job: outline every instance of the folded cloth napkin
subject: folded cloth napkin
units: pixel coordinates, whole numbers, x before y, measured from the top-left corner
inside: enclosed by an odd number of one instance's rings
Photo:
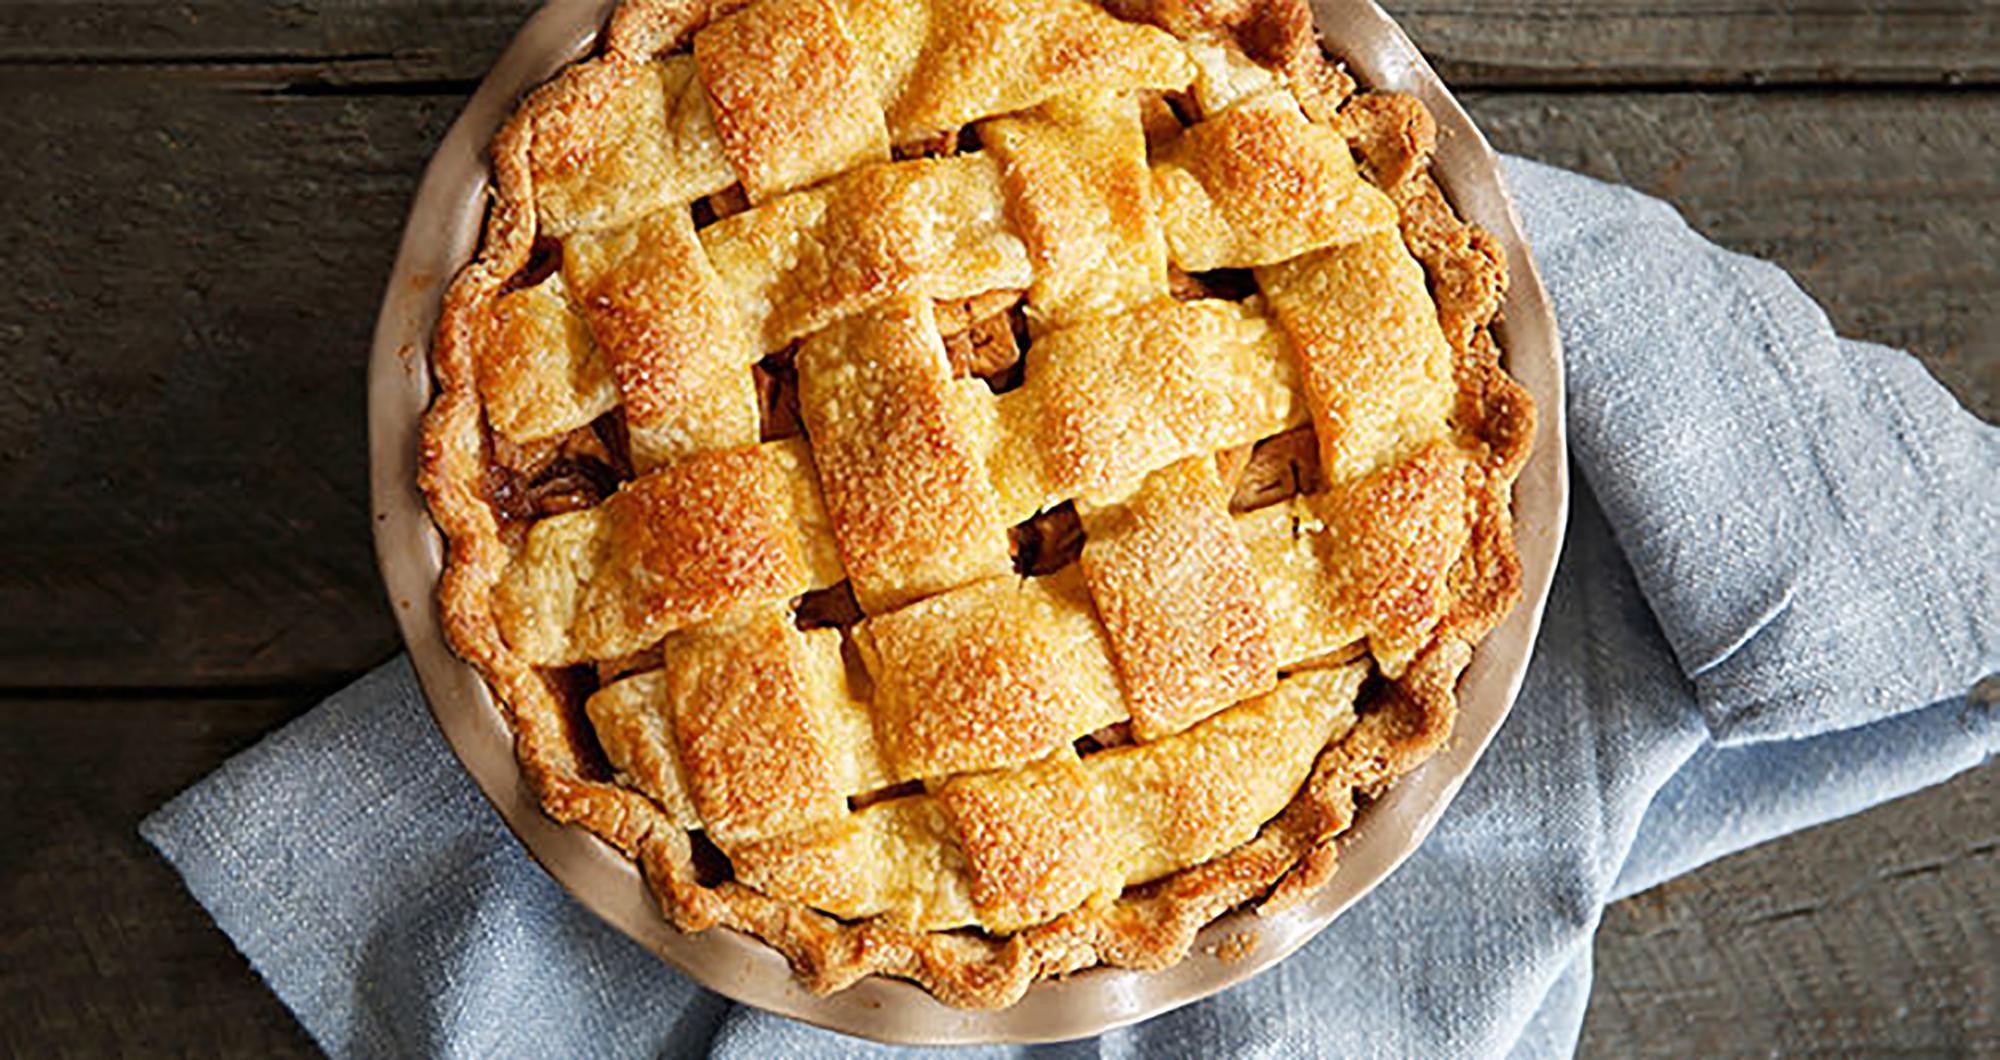
[[[2000,743],[1993,683],[1972,687],[2000,658],[2000,432],[1963,411],[1909,356],[1835,337],[1821,311],[1776,267],[1714,248],[1655,199],[1537,164],[1511,159],[1509,174],[1564,326],[1576,491],[1567,542],[1535,659],[1514,712],[1432,837],[1402,869],[1299,953],[1249,983],[1172,1014],[1065,1049],[1095,1055],[1552,1055],[1573,1051],[1589,993],[1591,938],[1604,906],[1729,852],[1935,783],[1986,761]],[[583,911],[528,859],[460,770],[426,716],[406,661],[394,661],[243,754],[150,817],[142,830],[320,1044],[333,1054],[854,1056],[887,1050],[728,1003],[698,988]]]

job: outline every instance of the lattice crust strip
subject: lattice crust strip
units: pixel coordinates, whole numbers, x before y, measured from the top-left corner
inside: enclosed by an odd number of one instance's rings
[[[879,612],[979,579],[1010,571],[1008,520],[987,468],[994,453],[992,395],[980,381],[954,379],[930,300],[912,299],[836,323],[803,344],[796,358],[801,416],[819,459],[819,480],[857,598],[864,611]]]
[[[783,606],[770,605],[666,639],[664,670],[679,679],[692,643],[712,654],[737,645],[731,675],[765,710],[726,741],[768,748],[788,765],[828,779],[812,811],[768,815],[761,827],[736,824],[729,793],[780,788],[753,760],[684,761],[679,725],[715,726],[707,703],[677,696],[656,672],[615,681],[593,697],[588,708],[607,754],[625,778],[669,808],[683,828],[707,827],[720,844],[766,836],[845,813],[844,798],[897,782],[1020,765],[1066,748],[1076,739],[1131,717],[1141,741],[1162,737],[1271,687],[1280,668],[1306,663],[1369,636],[1389,666],[1436,622],[1445,573],[1455,564],[1468,516],[1457,455],[1441,445],[1406,463],[1335,490],[1229,519],[1207,461],[1192,461],[1152,478],[1135,504],[1088,517],[1119,522],[1087,543],[1084,564],[1045,578],[994,577],[864,621],[853,633],[866,681],[854,683],[841,661],[839,630],[797,631]],[[794,719],[783,742],[764,731],[770,716]],[[1181,506],[1162,503],[1189,489],[1210,504]],[[1162,549],[1186,551],[1166,562],[1150,562]],[[1113,601],[1108,620],[1099,618],[1098,601]],[[853,689],[856,683],[874,692],[865,705]],[[1383,501],[1406,503],[1404,518]],[[726,819],[718,830],[705,805]]]
[[[666,209],[622,228],[575,233],[564,245],[562,275],[612,372],[621,395],[634,464],[648,471],[678,457],[753,443],[760,437],[759,403],[751,368],[764,353],[729,302],[732,293],[700,247],[689,211]],[[661,350],[678,351],[672,356],[658,356]]]
[[[1354,699],[1367,666],[1303,671],[1187,730],[1156,741],[1103,751],[1080,760],[1068,745],[1019,770],[953,776],[928,794],[887,799],[850,814],[844,796],[887,784],[866,712],[851,699],[841,673],[837,631],[798,632],[781,608],[668,640],[668,668],[621,681],[592,696],[588,714],[623,777],[657,799],[680,828],[704,829],[729,851],[740,880],[776,896],[797,898],[845,918],[885,915],[900,925],[925,930],[976,924],[1007,932],[1090,900],[1110,900],[1125,886],[1147,882],[1242,842],[1288,801],[1321,748],[1352,724]]]
[[[653,643],[666,633],[722,615],[741,605],[790,598],[837,582],[841,575],[804,442],[792,440],[700,454],[629,483],[601,506],[540,520],[530,531],[523,549],[494,590],[493,605],[503,634],[515,649],[541,665],[620,657]]]
[[[678,920],[748,925],[804,962],[834,961],[805,921],[760,922],[760,901],[789,900],[888,930],[1052,931],[1069,910],[1110,910],[1123,892],[1232,852],[1324,782],[1297,836],[1229,854],[1265,887],[1290,867],[1293,889],[1324,878],[1352,786],[1380,785],[1441,738],[1438,712],[1372,716],[1344,780],[1307,781],[1324,749],[1355,729],[1355,696],[1375,670],[1445,704],[1461,655],[1438,644],[1492,619],[1463,613],[1467,579],[1504,577],[1505,503],[1485,494],[1518,470],[1520,445],[1496,459],[1478,434],[1479,392],[1526,407],[1471,351],[1490,312],[1455,308],[1487,268],[1456,274],[1445,324],[1412,248],[1476,254],[1423,174],[1371,143],[1360,168],[1333,110],[1346,80],[1317,57],[1303,3],[1238,14],[1126,1],[1188,40],[1077,0],[626,0],[607,54],[571,70],[531,101],[505,144],[502,209],[523,210],[553,268],[527,268],[527,237],[511,229],[515,271],[457,310],[486,429],[520,446],[585,432],[615,410],[634,476],[598,505],[537,520],[480,559],[491,640],[453,631],[490,670],[616,661],[583,710],[621,789],[536,774],[550,805],[634,846],[648,828],[702,832],[729,857],[734,884],[688,892],[684,853],[665,879]],[[1013,387],[973,379],[939,321],[1019,296],[1030,341]],[[1249,447],[1308,425],[1319,451],[1314,489],[1247,512],[1229,507]],[[1081,561],[1044,577],[1015,574],[1010,528],[1072,502],[1083,527]],[[985,989],[935,978],[960,958],[894,956],[885,948],[863,965],[917,976],[954,999],[992,1003],[1020,987],[1020,968]],[[800,628],[798,597],[846,582],[862,614],[843,628]],[[756,365],[796,380],[797,437],[772,440]],[[1239,301],[1185,297],[1189,274],[1252,269],[1258,294]],[[548,688],[525,670],[507,685],[523,727]],[[1250,893],[1187,876],[1187,887],[1240,901]]]
[[[1349,147],[1337,131],[1309,122],[1289,91],[1269,89],[1238,101],[1179,137],[1155,166],[1167,237],[1176,265],[1189,272],[1276,264],[1321,247],[1344,245],[1374,234],[1395,232],[1396,212],[1386,195],[1359,180]]]
[[[1086,539],[1080,564],[1112,645],[1135,737],[1142,741],[1175,732],[1229,704],[1268,692],[1276,682],[1282,646],[1288,664],[1319,654],[1308,634],[1274,642],[1269,602],[1257,575],[1259,566],[1228,511],[1228,494],[1214,460],[1194,457],[1154,473],[1123,504],[1079,506]],[[1269,561],[1261,565],[1283,578],[1283,564]],[[1292,623],[1302,635],[1313,629],[1292,616]]]
[[[1099,89],[1184,89],[1195,72],[1178,41],[1155,28],[1119,21],[1092,5],[1066,0],[764,0],[696,32],[693,53],[645,63],[617,53],[576,69],[561,105],[537,116],[531,186],[544,231],[553,234],[623,224],[652,211],[703,197],[740,180],[755,203],[889,157],[889,148],[988,117],[1023,110],[1056,96]]]
[[[1191,270],[1262,265],[1300,252],[1394,229],[1394,208],[1360,179],[1337,135],[1306,122],[1287,93],[1269,89],[1196,126],[1148,172],[1137,103],[1122,89],[1060,98],[1020,116],[986,122],[993,151],[869,166],[724,219],[690,241],[679,223],[654,220],[638,239],[656,246],[589,298],[584,313],[608,322],[594,331],[620,370],[627,402],[645,419],[674,382],[754,359],[834,321],[910,294],[945,300],[1029,286],[1032,317],[1058,325],[1141,305],[1165,296],[1165,247],[1170,236],[1178,265]],[[516,407],[561,391],[569,415],[495,424],[517,441],[581,426],[603,403],[586,371],[532,373],[532,363],[481,378],[488,403]],[[518,348],[541,336],[502,334],[490,361],[530,361]],[[577,336],[565,336],[560,365],[588,363]],[[619,323],[664,314],[637,343]],[[688,306],[663,307],[651,292],[689,290]],[[1207,151],[1224,147],[1244,153],[1232,164],[1208,161]],[[710,438],[749,441],[738,414],[732,435],[711,427]],[[1322,204],[1304,211],[1273,208],[1289,200]],[[686,214],[686,203],[666,203],[664,212]],[[703,339],[709,334],[723,336],[720,352]]]
[[[1166,245],[1144,131],[1133,98],[1123,91],[1065,95],[1019,114],[979,123],[978,135],[1002,168],[1006,216],[1024,241],[1035,274],[1027,303],[1036,330],[1054,328],[1166,298],[1168,289]]]
[[[1353,703],[1366,666],[1293,675],[1271,692],[1225,711],[1186,731],[1156,742],[1106,750],[1081,759],[1068,748],[1016,771],[954,776],[928,794],[880,802],[821,826],[732,851],[738,879],[773,896],[794,898],[848,919],[881,916],[894,925],[924,931],[976,924],[1004,934],[1042,921],[1083,904],[1108,904],[1126,887],[1153,880],[1245,842],[1292,798],[1323,747],[1353,724]]]
[[[576,67],[564,75],[565,91],[551,96],[552,105],[531,112],[529,171],[541,231],[557,237],[582,229],[614,227],[666,207],[722,191],[738,179],[721,147],[706,93],[692,56],[682,55],[647,63],[614,54]]]

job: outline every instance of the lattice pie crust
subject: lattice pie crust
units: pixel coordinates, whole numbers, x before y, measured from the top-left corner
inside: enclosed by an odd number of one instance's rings
[[[639,861],[669,917],[686,931],[724,924],[764,938],[821,992],[874,973],[910,978],[957,1006],[1005,1006],[1037,979],[1102,964],[1154,969],[1181,959],[1199,927],[1235,906],[1284,907],[1326,881],[1354,810],[1447,739],[1459,671],[1519,591],[1508,506],[1534,417],[1487,332],[1506,280],[1495,241],[1457,219],[1427,169],[1435,127],[1415,99],[1358,88],[1316,40],[1303,0],[627,0],[600,52],[533,93],[492,146],[496,188],[482,249],[450,290],[434,355],[439,394],[426,422],[423,484],[450,548],[440,594],[450,640],[507,704],[525,773],[552,816],[587,827]]]

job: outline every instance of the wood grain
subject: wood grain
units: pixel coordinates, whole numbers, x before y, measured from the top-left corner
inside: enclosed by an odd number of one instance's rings
[[[1986,0],[1945,0],[1919,3],[1894,0],[1610,0],[1391,0],[1387,5],[1448,81],[1456,86],[1631,85],[1707,85],[1990,84],[2000,79],[2000,5]]]
[[[261,0],[132,0],[115,4],[86,0],[45,0],[8,4],[8,16],[0,25],[0,63],[86,69],[127,65],[172,66],[201,71],[217,79],[260,81],[271,87],[329,88],[453,81],[469,83],[483,77],[497,55],[538,4],[537,0],[348,0],[272,3]]]
[[[15,1056],[193,1055],[307,1056],[315,1053],[308,1037],[182,887],[177,876],[137,834],[137,824],[154,807],[316,699],[306,695],[276,699],[12,700],[0,706],[0,912],[0,1054]]]
[[[1816,0],[1813,4],[1764,0],[1478,0],[1400,0],[1387,5],[1450,81],[1462,87],[1495,85],[1978,83],[2000,82],[2000,4],[1989,0]],[[0,32],[0,62],[83,63],[165,62],[243,67],[283,82],[310,86],[365,86],[399,82],[477,79],[534,4],[532,0],[357,0],[273,4],[258,0],[141,0],[118,4],[73,0],[14,3]]]
[[[10,355],[0,369],[0,493],[26,509],[0,529],[0,685],[152,686],[321,681],[359,672],[396,650],[369,543],[363,379],[368,340],[408,199],[432,146],[461,103],[457,97],[292,97],[221,92],[186,73],[119,73],[56,80],[0,71],[0,88],[16,116],[0,127],[0,183],[34,209],[9,210],[0,228],[12,250],[13,280],[0,294]]]
[[[1594,986],[1580,1056],[1633,1058],[1812,1053],[1867,1056],[2000,1056],[2000,769],[1988,765],[1953,782],[1849,819],[1777,840],[1641,894],[1608,910],[1597,938]]]
[[[1977,414],[2000,419],[2000,93],[1778,93],[1745,94],[1681,93],[1466,93],[1464,100],[1495,146],[1652,193],[1673,202],[1697,229],[1727,247],[1778,262],[1821,302],[1840,333],[1912,350]]]

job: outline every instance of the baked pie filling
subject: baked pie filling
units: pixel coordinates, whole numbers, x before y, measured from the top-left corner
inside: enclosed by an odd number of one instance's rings
[[[440,392],[426,421],[424,487],[450,547],[440,595],[449,636],[505,702],[524,771],[551,815],[586,827],[638,860],[672,921],[690,931],[722,924],[766,939],[820,992],[873,973],[909,978],[957,1006],[1005,1006],[1036,980],[1101,964],[1156,969],[1183,958],[1199,928],[1233,907],[1283,908],[1326,881],[1355,808],[1427,758],[1451,732],[1458,673],[1519,592],[1508,499],[1534,427],[1528,397],[1501,369],[1489,330],[1506,278],[1495,241],[1457,218],[1427,170],[1435,127],[1412,97],[1360,90],[1315,38],[1304,0],[756,0],[625,0],[597,53],[530,95],[492,146],[496,190],[481,251],[450,290],[433,360]]]

